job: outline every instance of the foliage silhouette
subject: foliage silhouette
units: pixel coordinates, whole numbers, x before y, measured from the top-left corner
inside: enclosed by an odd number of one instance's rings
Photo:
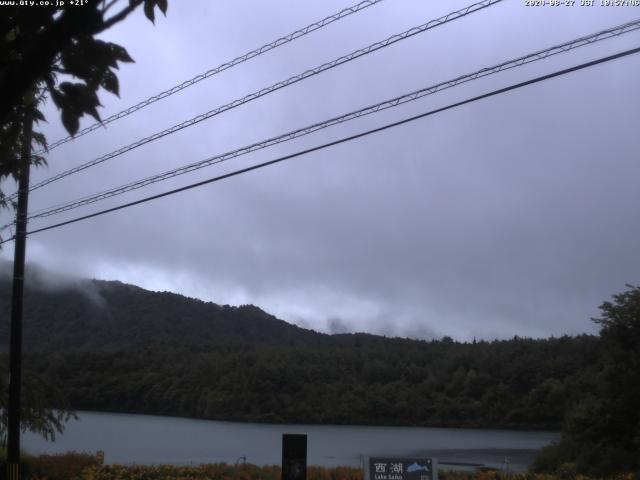
[[[29,114],[38,122],[46,119],[37,106],[48,94],[61,113],[61,120],[66,130],[72,135],[78,131],[80,118],[87,114],[100,121],[98,110],[100,104],[97,92],[101,88],[116,95],[120,94],[117,74],[118,62],[133,62],[125,48],[116,44],[100,40],[95,37],[126,18],[141,5],[148,20],[154,21],[156,7],[166,14],[167,0],[115,0],[108,2],[87,1],[76,7],[31,6],[27,8],[23,5],[3,6],[0,18],[0,90],[2,97],[0,104],[0,180],[10,176],[16,178],[20,168],[20,152],[23,141],[22,130],[25,115]],[[32,140],[46,150],[47,142],[42,133],[35,132]],[[13,206],[0,189],[0,208]],[[34,156],[31,163],[40,164],[45,160],[40,156]]]
[[[593,320],[601,326],[600,332],[602,353],[594,379],[595,386],[567,416],[559,443],[545,449],[537,460],[536,469],[541,471],[557,469],[561,465],[573,465],[577,472],[601,476],[640,470],[640,288],[629,285],[627,291],[613,296],[613,301],[604,302],[600,307],[602,316]]]

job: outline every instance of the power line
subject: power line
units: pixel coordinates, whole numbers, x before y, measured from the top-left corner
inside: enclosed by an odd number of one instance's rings
[[[484,0],[479,2],[398,34],[392,36],[329,62],[308,70],[221,106],[157,133],[139,140],[133,143],[81,165],[51,177],[33,185],[30,189],[32,191],[68,176],[109,160],[148,143],[186,128],[241,105],[249,102],[323,72],[396,43],[444,24],[463,17],[503,1],[504,0]]]
[[[355,5],[345,8],[338,12],[322,19],[296,31],[235,58],[166,90],[146,99],[99,122],[94,123],[78,132],[73,136],[69,135],[56,141],[36,154],[42,154],[70,141],[85,135],[97,129],[131,114],[146,107],[151,104],[168,97],[197,83],[242,63],[295,40],[328,25],[383,1],[384,0],[365,0]]]
[[[414,116],[337,140],[258,164],[172,190],[83,216],[31,231],[27,234],[33,234],[53,229],[130,207],[205,185],[265,167],[314,152],[376,133],[448,110],[494,96],[590,67],[640,52],[640,47],[622,52],[558,71],[499,89]],[[10,238],[1,242],[0,245],[14,239]]]
[[[271,146],[301,137],[320,130],[374,113],[401,105],[458,85],[506,70],[544,59],[548,57],[640,29],[640,19],[585,36],[542,50],[461,76],[354,111],[274,137],[193,163],[139,180],[95,194],[37,211],[29,216],[29,220],[47,217],[90,204],[209,166],[216,164]]]

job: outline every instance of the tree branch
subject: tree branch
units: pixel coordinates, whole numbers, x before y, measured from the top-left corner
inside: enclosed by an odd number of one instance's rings
[[[141,4],[142,4],[144,0],[136,0],[125,8],[107,20],[104,21],[102,31],[106,29],[123,20]]]
[[[118,3],[119,0],[111,0],[111,2],[110,2],[103,7],[102,13],[104,14],[113,6],[117,3]],[[104,0],[103,0],[103,4],[104,4]]]

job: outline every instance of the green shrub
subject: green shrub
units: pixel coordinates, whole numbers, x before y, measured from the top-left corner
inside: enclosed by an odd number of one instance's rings
[[[69,453],[54,455],[42,455],[27,459],[25,463],[24,476],[31,480],[80,480],[84,470],[90,467],[97,466],[98,462],[94,455],[85,453],[69,452]]]
[[[564,463],[573,456],[568,452],[565,444],[554,443],[540,449],[537,453],[531,468],[532,471],[536,473],[550,473],[554,472]]]

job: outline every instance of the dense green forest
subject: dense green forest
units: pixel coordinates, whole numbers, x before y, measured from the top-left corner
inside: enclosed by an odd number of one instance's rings
[[[56,381],[64,389],[72,406],[81,409],[162,414],[216,419],[279,422],[308,422],[365,424],[497,427],[559,428],[565,412],[589,386],[584,367],[594,355],[594,339],[589,337],[540,341],[522,340],[464,345],[446,341],[427,343],[354,336],[340,337],[333,345],[269,346],[238,344],[185,347],[147,347],[125,352],[71,352],[31,355],[24,362],[31,368]]]
[[[598,337],[584,336],[534,340],[518,338],[503,341],[459,343],[447,338],[435,341],[421,341],[360,334],[327,335],[290,325],[253,306],[221,306],[169,293],[156,293],[116,282],[91,281],[63,282],[35,278],[30,280],[25,296],[25,367],[58,386],[74,409],[187,416],[200,418],[274,422],[298,422],[560,429],[564,414],[594,389],[593,380],[600,350]],[[8,318],[10,284],[5,278],[0,286],[0,311]],[[0,341],[7,346],[7,323],[0,326]]]

